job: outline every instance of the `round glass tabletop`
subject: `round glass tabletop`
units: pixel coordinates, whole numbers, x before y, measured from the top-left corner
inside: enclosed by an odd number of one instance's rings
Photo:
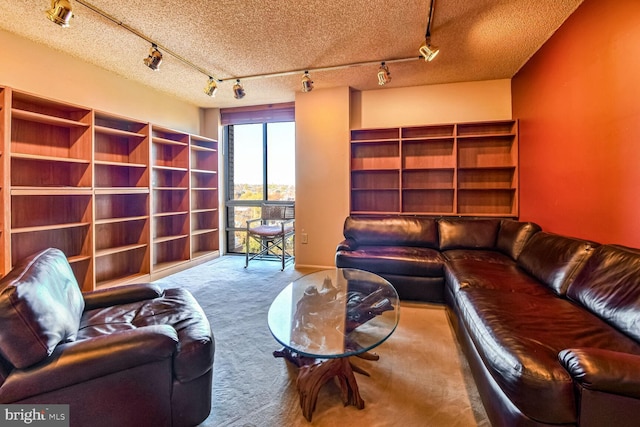
[[[356,355],[370,350],[384,342],[393,332],[398,324],[400,309],[398,295],[394,287],[385,279],[373,273],[354,269],[323,270],[304,276],[285,287],[271,304],[268,314],[268,326],[275,339],[286,348],[302,356],[318,358],[336,358]]]

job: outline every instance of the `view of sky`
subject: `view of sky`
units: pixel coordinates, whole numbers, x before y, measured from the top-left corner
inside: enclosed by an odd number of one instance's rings
[[[262,124],[234,125],[234,156],[234,183],[239,184],[261,184],[263,172],[262,141]],[[295,185],[295,122],[286,122],[284,123],[271,123],[267,124],[268,158],[268,178],[269,184],[280,184]]]

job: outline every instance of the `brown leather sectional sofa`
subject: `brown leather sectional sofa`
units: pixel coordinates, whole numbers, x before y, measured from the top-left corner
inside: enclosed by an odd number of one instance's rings
[[[392,282],[402,298],[445,302],[452,324],[468,360],[487,413],[494,426],[640,426],[640,250],[614,245],[605,245],[546,232],[535,224],[506,219],[468,218],[387,217],[348,218],[344,224],[345,240],[338,245],[335,265],[376,272]]]
[[[49,248],[24,260],[0,281],[0,404],[36,405],[69,404],[70,426],[194,426],[207,419],[211,406],[212,374],[214,342],[209,323],[202,309],[190,293],[182,289],[163,289],[151,284],[130,285],[82,294],[65,256],[60,250]]]

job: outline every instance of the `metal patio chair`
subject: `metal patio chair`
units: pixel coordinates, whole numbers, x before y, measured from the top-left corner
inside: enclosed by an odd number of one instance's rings
[[[246,257],[245,268],[248,267],[249,261],[256,259],[261,260],[273,260],[281,262],[281,270],[285,269],[286,264],[294,260],[295,214],[295,208],[293,203],[287,204],[264,203],[261,207],[261,217],[247,221],[246,230]],[[254,252],[251,248],[251,242],[257,242],[259,248]],[[292,243],[287,247],[288,242]]]

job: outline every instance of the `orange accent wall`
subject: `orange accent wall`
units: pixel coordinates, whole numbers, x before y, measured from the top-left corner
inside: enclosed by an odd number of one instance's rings
[[[640,248],[640,0],[620,0],[614,1],[586,0],[512,79],[513,117],[520,119],[520,219],[535,221],[547,231],[594,240],[601,243],[615,243]]]

